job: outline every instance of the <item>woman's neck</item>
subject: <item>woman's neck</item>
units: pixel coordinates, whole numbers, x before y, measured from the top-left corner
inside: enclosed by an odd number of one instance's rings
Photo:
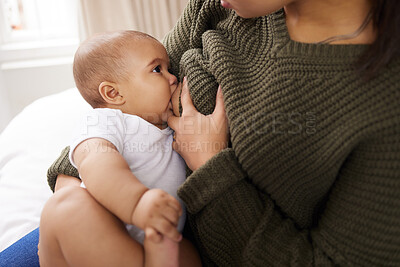
[[[320,42],[334,36],[351,34],[357,30],[363,23],[371,9],[371,5],[370,0],[355,0],[351,1],[347,0],[285,0],[288,2],[285,6],[286,22],[291,39],[299,42],[310,43],[315,43]],[[350,39],[334,41],[332,44],[368,44],[374,41],[376,34],[371,20],[362,32],[355,37]]]

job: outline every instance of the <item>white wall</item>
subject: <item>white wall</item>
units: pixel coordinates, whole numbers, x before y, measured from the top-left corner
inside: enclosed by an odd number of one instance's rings
[[[74,86],[72,71],[73,56],[80,41],[76,38],[74,39],[53,40],[47,41],[37,42],[0,45],[0,113],[0,134],[12,118],[16,115],[26,106],[40,97],[59,92]]]
[[[39,98],[47,95],[56,93],[75,86],[72,75],[72,66],[73,56],[79,44],[77,16],[77,6],[78,0],[64,0],[56,1],[49,0],[45,1],[24,1],[23,16],[3,1],[0,1],[0,133],[13,117],[19,113],[23,108]],[[19,24],[18,20],[11,21],[7,19],[13,16],[16,18],[20,16],[22,21],[27,23],[21,30],[11,30],[13,23]]]
[[[10,119],[11,117],[10,113],[9,100],[7,92],[4,88],[3,80],[3,76],[1,70],[0,72],[0,132],[3,130]]]
[[[2,88],[6,92],[9,105],[9,117],[13,117],[21,111],[24,107],[40,97],[58,92],[73,87],[74,83],[72,73],[72,58],[57,58],[55,59],[41,60],[28,62],[3,64],[2,68],[3,82]]]
[[[0,103],[1,107],[0,126],[0,133],[11,119],[21,111],[24,107],[40,97],[59,92],[69,88],[74,87],[74,83],[72,73],[72,57],[66,58],[57,58],[42,60],[19,62],[2,64],[0,77],[2,77],[2,83],[0,87]]]

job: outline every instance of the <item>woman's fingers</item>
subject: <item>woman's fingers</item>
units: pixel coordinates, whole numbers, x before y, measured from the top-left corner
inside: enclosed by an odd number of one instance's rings
[[[190,95],[187,83],[187,78],[185,77],[183,81],[181,97],[182,111],[183,109],[182,116],[183,117],[178,117],[174,115],[169,116],[167,120],[168,126],[173,129],[176,133],[184,134],[183,130],[186,133],[190,133],[191,127],[190,123],[186,123],[189,121],[184,117],[188,115],[199,113],[194,106]],[[180,127],[180,123],[181,125],[183,127]]]
[[[177,153],[183,157],[183,155],[181,153],[180,148],[177,142],[177,141],[174,140],[172,143],[172,149],[177,152]]]
[[[181,100],[183,111],[181,117],[172,116],[168,118],[168,124],[175,132],[172,147],[184,159],[191,170],[195,170],[201,166],[216,154],[227,146],[229,138],[229,128],[224,106],[224,101],[220,86],[218,89],[216,97],[216,104],[212,114],[205,116],[197,111],[193,104],[189,91],[186,78],[185,77],[182,88]]]
[[[188,78],[184,77],[182,89],[181,98],[182,110],[184,111],[181,113],[187,112],[194,111],[198,112],[197,111],[193,104],[188,87],[187,80],[187,79]]]
[[[176,132],[179,126],[179,123],[180,117],[178,117],[173,115],[169,117],[168,116],[167,122],[168,126]]]
[[[216,104],[213,112],[212,115],[218,117],[218,118],[222,117],[225,118],[225,111],[223,95],[222,93],[221,86],[219,86],[217,91],[216,100]]]

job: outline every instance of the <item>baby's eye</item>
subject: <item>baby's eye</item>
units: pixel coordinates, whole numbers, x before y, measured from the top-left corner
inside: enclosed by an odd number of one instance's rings
[[[157,66],[151,71],[155,73],[160,73],[161,72],[161,68],[160,65]]]

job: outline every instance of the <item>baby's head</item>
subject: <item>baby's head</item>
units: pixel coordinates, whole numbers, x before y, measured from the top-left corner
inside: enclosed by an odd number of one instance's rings
[[[114,32],[98,34],[83,42],[76,52],[74,60],[73,71],[76,85],[84,99],[94,108],[114,108],[119,109],[126,113],[139,116],[154,124],[159,123],[162,115],[169,109],[170,96],[177,86],[177,79],[168,71],[169,65],[169,59],[165,49],[160,42],[147,34],[135,31],[119,31]],[[158,119],[147,118],[159,116]]]
[[[99,91],[100,84],[105,81],[116,82],[127,78],[129,74],[127,65],[128,61],[128,51],[134,47],[136,42],[141,39],[152,39],[154,38],[144,33],[132,31],[123,31],[119,32],[102,33],[95,35],[83,42],[75,53],[73,68],[73,72],[76,85],[85,100],[94,108],[105,107],[106,103]]]

